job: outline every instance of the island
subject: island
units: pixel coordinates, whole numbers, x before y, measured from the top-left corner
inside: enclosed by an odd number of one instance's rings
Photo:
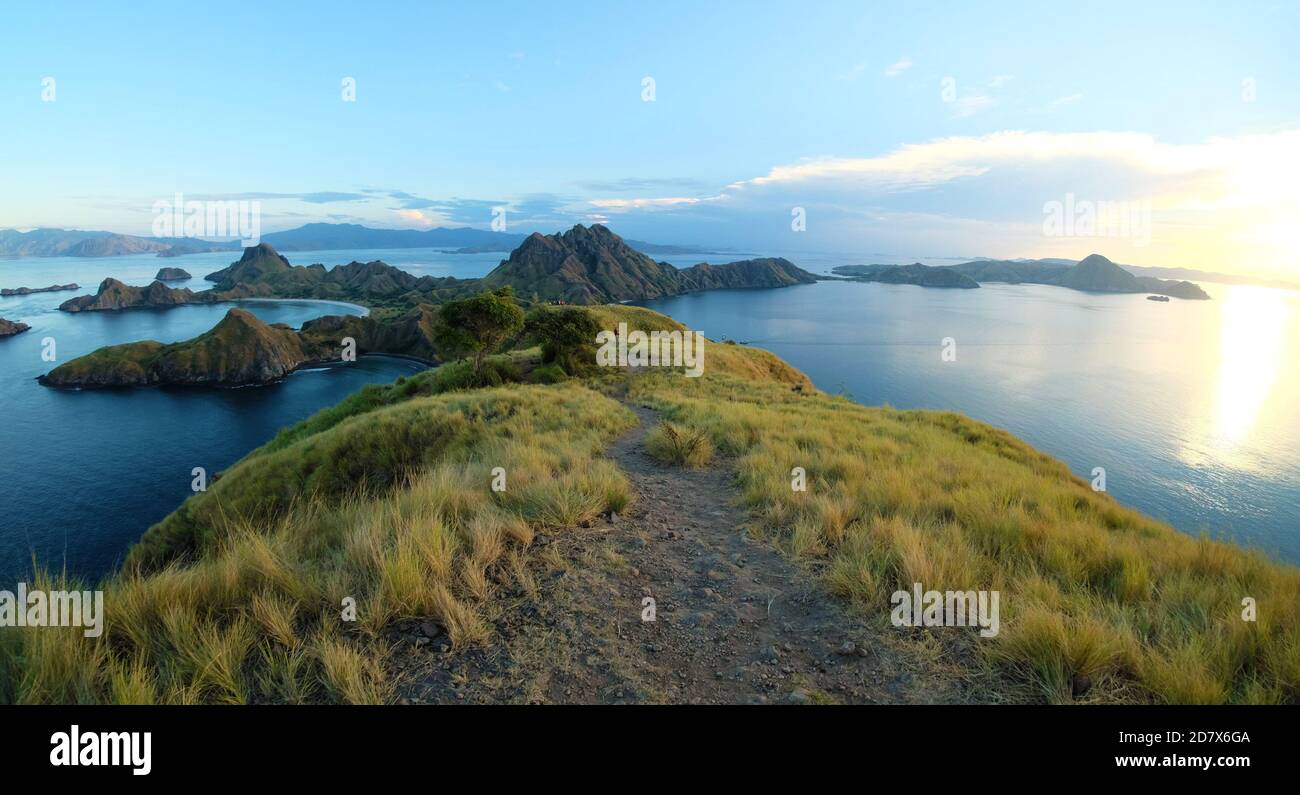
[[[21,296],[39,293],[53,292],[80,289],[80,285],[75,283],[60,285],[54,285],[42,288],[35,288],[21,287],[12,289],[8,288],[0,289],[0,297]]]
[[[215,286],[203,291],[169,287],[159,279],[145,287],[132,287],[112,278],[104,279],[95,295],[66,300],[59,308],[68,312],[155,308],[259,298],[333,300],[362,304],[373,310],[399,314],[504,286],[511,286],[524,302],[595,304],[648,299],[710,289],[771,288],[813,283],[819,278],[782,258],[759,258],[718,265],[702,263],[683,269],[649,258],[602,225],[576,226],[562,234],[529,236],[488,275],[480,279],[416,276],[380,261],[353,262],[328,269],[323,264],[294,265],[268,242],[248,247],[237,261],[204,277]]]
[[[205,384],[228,386],[269,383],[280,379],[305,364],[340,358],[340,347],[320,338],[303,335],[283,324],[268,325],[243,309],[232,308],[214,328],[195,338],[173,344],[145,341],[105,347],[61,365],[37,379],[42,385],[58,387],[99,388],[175,384]]]
[[[587,227],[580,224],[561,234],[547,235],[533,233],[481,282],[490,289],[510,284],[520,296],[536,295],[543,301],[561,301],[572,304],[597,304],[656,298],[709,289],[788,287],[817,281],[817,277],[782,258],[762,258],[717,265],[703,263],[681,270],[666,262],[658,262],[633,248],[605,226],[598,224]]]
[[[1092,254],[1073,265],[1061,261],[1009,260],[979,260],[947,267],[982,282],[1036,283],[1059,286],[1088,292],[1151,293],[1189,300],[1209,300],[1210,296],[1196,284],[1187,281],[1162,279],[1135,275],[1100,254]]]
[[[398,355],[434,364],[447,360],[436,341],[436,307],[448,301],[507,286],[524,304],[605,304],[712,289],[782,287],[815,282],[818,278],[781,258],[760,258],[719,265],[703,263],[684,269],[650,259],[602,225],[578,226],[559,235],[531,235],[484,279],[416,276],[382,262],[353,262],[327,269],[323,265],[295,266],[267,242],[246,248],[239,260],[204,277],[215,285],[204,291],[168,287],[161,280],[139,288],[108,278],[94,295],[74,298],[59,306],[65,312],[111,311],[233,301],[250,298],[338,300],[361,303],[372,309],[368,316],[325,316],[305,323],[300,331],[266,324],[242,309],[231,309],[218,325],[200,337],[168,345],[150,340],[106,347],[59,366],[39,379],[46,386],[92,388],[190,384],[226,386],[271,383],[304,365],[339,359],[343,339],[352,339],[356,353]]]
[[[187,288],[172,288],[157,280],[144,287],[130,286],[110,277],[101,283],[95,295],[73,298],[60,305],[59,310],[72,313],[90,311],[114,311],[123,309],[168,307],[194,303],[210,303],[220,299],[210,291],[197,293]]]
[[[191,279],[193,277],[189,272],[181,268],[173,267],[164,267],[159,269],[155,279],[159,281],[178,281]]]
[[[104,347],[55,368],[37,379],[44,386],[88,389],[172,385],[244,386],[275,383],[302,366],[342,360],[346,340],[350,338],[357,354],[386,353],[436,364],[439,360],[433,337],[432,310],[419,310],[383,321],[367,317],[327,316],[307,322],[299,332],[284,324],[267,324],[246,310],[232,307],[214,328],[197,337],[172,344],[144,341]]]
[[[12,321],[0,317],[0,338],[13,336],[26,331],[30,329],[30,326],[24,323]]]
[[[1052,285],[1088,292],[1149,293],[1191,300],[1208,300],[1210,296],[1192,282],[1134,275],[1100,254],[1093,254],[1076,263],[1057,260],[979,260],[948,266],[928,266],[918,263],[906,266],[868,265],[839,266],[832,269],[832,273],[857,281],[900,283],[932,287],[977,288],[981,282],[1026,283]]]
[[[904,266],[878,265],[854,266],[840,266],[832,269],[833,273],[846,276],[851,280],[857,281],[915,285],[925,287],[971,289],[979,288],[978,282],[973,279],[950,268],[929,266],[919,263]]]

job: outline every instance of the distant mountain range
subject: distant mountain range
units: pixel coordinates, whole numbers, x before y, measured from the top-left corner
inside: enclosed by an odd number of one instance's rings
[[[1143,292],[1194,300],[1208,300],[1209,296],[1197,285],[1188,281],[1168,280],[1136,275],[1099,254],[1094,254],[1076,263],[1066,260],[979,260],[948,266],[928,266],[918,263],[907,266],[872,265],[835,267],[833,273],[856,280],[912,284],[936,287],[978,287],[981,282],[1029,283],[1052,285],[1093,292],[1139,293]]]
[[[360,249],[452,248],[459,253],[510,252],[522,242],[527,236],[465,227],[421,230],[372,228],[354,224],[311,223],[297,228],[263,235],[260,241],[270,244],[280,251],[300,251]],[[210,241],[194,238],[164,238],[142,237],[109,232],[53,229],[38,229],[27,232],[0,229],[0,257],[103,257],[150,253],[166,258],[213,251],[239,251],[244,247],[238,240]],[[638,250],[659,254],[695,254],[708,252],[695,247],[628,241]]]

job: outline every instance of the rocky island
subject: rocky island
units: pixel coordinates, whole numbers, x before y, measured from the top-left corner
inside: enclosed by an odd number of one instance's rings
[[[1057,261],[1031,260],[978,260],[951,266],[928,266],[918,263],[906,266],[871,265],[839,266],[832,269],[833,273],[858,281],[901,283],[932,287],[978,287],[981,282],[1027,283],[1059,286],[1087,292],[1148,293],[1192,300],[1209,300],[1209,294],[1192,282],[1136,276],[1100,254],[1093,254],[1073,265]]]
[[[62,291],[80,289],[80,285],[75,283],[70,283],[63,285],[54,285],[42,288],[33,288],[21,287],[12,289],[8,288],[0,289],[0,297],[20,296],[41,293]]]
[[[136,308],[160,308],[195,303],[210,303],[220,299],[210,291],[196,293],[188,288],[172,288],[157,280],[145,287],[132,287],[110,277],[102,282],[94,296],[81,296],[67,301],[60,305],[59,309],[66,312],[101,311],[111,311]]]
[[[398,355],[435,364],[440,360],[434,344],[432,308],[420,309],[384,320],[352,316],[327,316],[307,322],[299,332],[284,324],[267,324],[245,309],[232,308],[214,328],[195,338],[173,344],[145,341],[105,347],[66,363],[37,379],[44,385],[54,387],[99,388],[176,385],[238,386],[274,383],[302,366],[341,360],[344,338],[354,339],[357,354],[378,353]]]
[[[29,330],[30,326],[24,323],[11,321],[0,317],[0,338],[12,336]]]
[[[63,364],[37,379],[45,386],[95,388],[189,384],[232,386],[267,383],[278,380],[305,364],[340,358],[340,347],[317,336],[305,336],[282,324],[268,325],[245,310],[231,309],[215,327],[196,338],[172,344],[144,341],[106,347]]]
[[[655,298],[708,289],[782,287],[818,281],[817,277],[782,258],[765,258],[715,265],[703,263],[681,270],[666,262],[657,262],[633,248],[605,226],[598,224],[589,227],[578,225],[561,234],[547,235],[533,233],[481,282],[490,289],[510,284],[520,296],[537,295],[542,301],[561,301],[574,304],[596,304]]]
[[[155,279],[159,281],[178,281],[191,279],[193,277],[189,272],[181,268],[173,267],[164,267],[159,269]]]

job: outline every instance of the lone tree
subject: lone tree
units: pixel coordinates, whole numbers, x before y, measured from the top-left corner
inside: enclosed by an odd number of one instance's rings
[[[538,307],[527,314],[526,330],[541,341],[543,362],[556,363],[569,375],[577,375],[590,368],[595,362],[596,337],[601,327],[589,312],[573,307],[552,308]]]
[[[523,310],[516,304],[512,287],[507,285],[496,290],[479,293],[468,298],[450,301],[440,307],[437,340],[441,345],[459,353],[472,355],[474,376],[479,374],[483,358],[513,337],[523,328],[525,318]]]

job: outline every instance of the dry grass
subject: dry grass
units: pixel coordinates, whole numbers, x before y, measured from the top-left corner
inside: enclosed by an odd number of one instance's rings
[[[917,581],[934,590],[999,590],[1002,632],[994,639],[967,638],[984,680],[1014,696],[1065,702],[1078,675],[1093,680],[1090,701],[1289,702],[1300,700],[1300,572],[1224,543],[1188,537],[1098,494],[1056,461],[1007,434],[955,414],[868,408],[817,393],[805,377],[768,352],[709,342],[702,379],[674,373],[598,373],[589,385],[515,386],[427,395],[442,383],[435,376],[362,392],[286,432],[236,465],[148,533],[123,572],[105,581],[106,629],[101,639],[85,639],[78,628],[0,632],[0,703],[383,702],[394,684],[385,674],[386,631],[397,619],[433,619],[459,648],[490,642],[504,582],[533,598],[539,591],[530,563],[567,568],[557,545],[532,546],[539,528],[553,533],[626,508],[633,495],[624,474],[598,455],[635,417],[601,392],[622,392],[663,411],[671,422],[654,431],[661,454],[682,465],[700,465],[714,452],[735,459],[741,496],[756,516],[757,531],[822,572],[831,588],[888,630],[889,596]],[[681,328],[674,321],[644,309],[609,305],[592,309],[604,328],[624,321],[647,330]],[[1240,619],[1244,597],[1257,600],[1258,622]],[[792,489],[793,468],[806,470],[807,491]],[[506,490],[491,490],[495,467],[506,469]],[[345,601],[355,604],[356,621],[341,620]],[[39,587],[62,587],[42,574]]]
[[[888,630],[889,595],[918,581],[935,590],[998,590],[1001,594],[1001,635],[974,641],[982,680],[1019,696],[1052,701],[1071,700],[1071,680],[1081,673],[1094,682],[1088,700],[1193,703],[1245,702],[1294,703],[1300,696],[1300,571],[1227,544],[1185,535],[1094,492],[1062,464],[1005,433],[956,414],[872,408],[753,377],[748,368],[732,364],[693,380],[660,373],[631,381],[632,397],[662,410],[673,424],[709,437],[721,453],[736,457],[739,488],[764,532],[787,551],[821,569],[831,587]],[[1242,621],[1244,597],[1257,600],[1258,622]],[[793,468],[807,470],[807,492],[792,488]],[[738,346],[712,346],[709,351],[731,347],[736,357],[761,355]]]
[[[690,468],[699,468],[705,466],[712,460],[714,451],[712,443],[705,433],[666,422],[662,422],[647,434],[645,440],[646,449],[654,457],[664,463]]]
[[[234,467],[220,480],[222,502],[191,513],[215,518],[201,528],[200,553],[175,555],[155,546],[161,566],[129,569],[103,583],[107,623],[101,639],[84,639],[79,628],[6,631],[0,648],[0,701],[50,703],[222,703],[330,701],[370,704],[387,700],[393,683],[385,676],[386,628],[398,619],[432,619],[444,627],[454,647],[487,643],[502,606],[498,582],[514,579],[525,591],[536,592],[527,564],[536,527],[561,527],[627,506],[632,493],[623,474],[596,456],[611,439],[635,423],[630,411],[577,383],[550,387],[511,387],[418,398],[353,417],[274,452],[249,457],[263,460],[315,448],[369,449],[340,438],[410,423],[464,424],[466,433],[449,435],[384,492],[371,489],[293,497],[289,510],[267,511],[265,501],[250,500],[245,490],[262,494],[264,466]],[[506,491],[492,492],[492,470],[506,468]],[[343,621],[344,599],[355,600],[356,621]]]

